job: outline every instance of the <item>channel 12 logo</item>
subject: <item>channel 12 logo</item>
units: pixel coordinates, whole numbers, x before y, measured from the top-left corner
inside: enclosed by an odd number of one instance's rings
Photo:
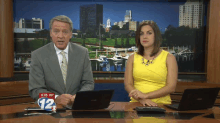
[[[51,111],[56,112],[56,105],[54,101],[55,101],[55,94],[53,93],[41,93],[39,94],[38,105],[39,105],[41,109],[48,111]]]

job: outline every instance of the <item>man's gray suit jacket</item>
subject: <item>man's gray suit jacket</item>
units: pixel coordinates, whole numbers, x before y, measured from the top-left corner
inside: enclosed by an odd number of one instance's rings
[[[29,77],[29,93],[31,97],[36,101],[39,97],[39,93],[51,92],[57,94],[55,95],[68,94],[74,95],[79,91],[83,91],[94,90],[94,83],[93,76],[91,68],[91,63],[89,59],[88,50],[85,48],[76,44],[69,42],[68,61],[67,75],[66,82],[66,86],[65,86],[60,66],[59,64],[57,55],[54,47],[54,43],[52,42],[36,50],[31,53],[31,61]]]

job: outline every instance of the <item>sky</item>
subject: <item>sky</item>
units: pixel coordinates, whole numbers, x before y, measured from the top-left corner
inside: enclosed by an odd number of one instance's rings
[[[35,17],[36,18],[40,18],[44,20],[44,27],[45,29],[49,29],[49,20],[58,15],[65,15],[69,17],[73,22],[73,28],[76,29],[80,29],[79,23],[80,21],[80,6],[82,5],[97,4],[102,4],[103,6],[103,22],[106,26],[108,17],[111,21],[111,25],[113,25],[115,21],[116,22],[123,21],[127,9],[132,11],[132,19],[135,21],[151,20],[155,21],[158,25],[162,32],[164,32],[166,27],[168,27],[168,25],[173,25],[174,27],[178,27],[179,19],[179,5],[182,5],[186,2],[148,2],[150,1],[144,2],[139,1],[125,2],[95,2],[91,0],[90,1],[88,0],[83,2],[77,1],[72,1],[64,0],[66,1],[56,0],[14,0],[14,22],[18,22],[20,18],[30,19]]]

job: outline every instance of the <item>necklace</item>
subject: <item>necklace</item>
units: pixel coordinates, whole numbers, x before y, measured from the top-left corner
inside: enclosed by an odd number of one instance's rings
[[[146,66],[150,65],[148,64],[153,64],[154,59],[154,57],[152,61],[148,60],[147,61],[145,64],[144,59],[143,57],[142,60],[142,64],[144,64]]]

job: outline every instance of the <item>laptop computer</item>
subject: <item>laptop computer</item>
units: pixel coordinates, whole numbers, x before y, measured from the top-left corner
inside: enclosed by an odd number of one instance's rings
[[[88,110],[103,109],[108,107],[112,98],[114,91],[115,90],[98,90],[96,91],[87,91],[77,92],[76,95],[74,102],[73,106],[72,104],[72,109],[77,110]]]
[[[197,89],[186,89],[183,94],[179,104],[164,105],[167,106],[169,108],[180,111],[192,110],[196,110],[212,108],[215,102],[216,98],[218,95],[220,88],[201,88]]]

